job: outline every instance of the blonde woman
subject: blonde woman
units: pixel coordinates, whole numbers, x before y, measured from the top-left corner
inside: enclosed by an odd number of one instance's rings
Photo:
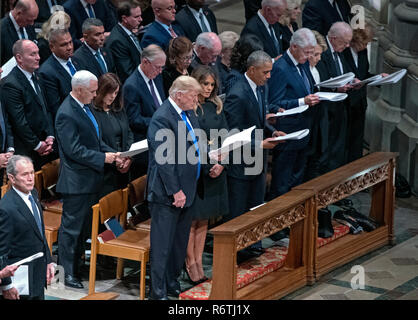
[[[301,12],[301,0],[286,0],[287,4],[287,8],[284,14],[280,17],[279,22],[280,29],[282,36],[283,51],[287,50],[290,45],[290,40],[293,34],[298,28],[297,22],[300,16]]]

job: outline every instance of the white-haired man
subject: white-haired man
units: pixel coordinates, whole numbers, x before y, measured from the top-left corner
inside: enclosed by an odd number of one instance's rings
[[[65,275],[65,285],[76,288],[84,288],[78,277],[79,268],[82,263],[81,256],[84,252],[84,245],[91,229],[91,206],[99,201],[98,196],[103,180],[103,168],[105,163],[112,163],[118,158],[117,154],[101,140],[101,133],[97,122],[90,109],[90,105],[96,94],[98,83],[96,76],[85,70],[75,72],[71,82],[72,90],[59,108],[56,117],[56,131],[60,157],[60,171],[56,189],[63,195],[63,212],[59,234],[58,263],[64,267]]]

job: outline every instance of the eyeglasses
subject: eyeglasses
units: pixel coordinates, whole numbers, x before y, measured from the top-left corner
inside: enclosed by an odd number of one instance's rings
[[[184,57],[178,57],[178,59],[182,62],[192,61],[193,57],[194,56],[186,56]]]
[[[152,62],[150,60],[146,59],[154,69],[159,70],[164,70],[162,69],[166,66],[164,65],[160,66],[156,65]]]

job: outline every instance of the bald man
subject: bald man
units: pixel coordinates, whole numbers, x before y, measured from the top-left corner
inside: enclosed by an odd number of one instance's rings
[[[35,0],[18,0],[14,7],[1,21],[1,66],[13,57],[12,47],[17,40],[21,39],[36,40],[36,35],[35,30],[33,25],[38,15],[39,10]]]

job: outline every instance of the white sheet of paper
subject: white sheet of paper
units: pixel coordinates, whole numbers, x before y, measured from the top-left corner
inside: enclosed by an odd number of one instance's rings
[[[406,69],[402,69],[389,75],[385,77],[381,77],[381,78],[368,84],[370,86],[376,86],[386,84],[392,84],[396,83],[400,80],[406,75],[407,71]]]
[[[317,95],[320,99],[321,101],[325,100],[334,101],[332,102],[341,101],[347,98],[348,96],[348,94],[344,93],[323,92],[316,92],[315,95]]]
[[[19,261],[14,263],[13,265],[21,265],[28,262],[32,261],[43,256],[44,254],[43,252],[39,252],[35,254]]]
[[[267,203],[263,203],[259,205],[249,209],[251,211],[252,211],[266,204]]]
[[[148,150],[148,144],[147,139],[145,139],[138,142],[132,144],[129,150],[129,151],[122,152],[120,155],[122,157],[130,157],[140,153],[144,152]]]
[[[315,86],[319,87],[334,88],[338,88],[343,86],[350,82],[354,79],[355,75],[354,73],[350,72],[321,82],[315,85]]]
[[[209,155],[210,158],[217,159],[217,156],[221,154],[225,154],[246,144],[251,142],[251,134],[253,130],[254,130],[256,126],[252,126],[252,127],[230,136],[225,139],[222,144],[221,148],[214,150],[210,151],[208,155]]]
[[[13,277],[11,277],[13,287],[17,289],[19,293],[19,295],[29,295],[29,276],[28,265],[23,265],[18,268],[15,272]],[[2,295],[2,291],[0,289],[0,295]]]
[[[274,115],[277,117],[285,116],[295,114],[301,113],[305,111],[309,108],[309,105],[302,105],[302,106],[294,108],[289,109],[284,111],[285,112],[278,112]]]
[[[3,78],[7,76],[17,64],[15,58],[13,57],[7,61],[2,67],[3,73],[1,74],[1,78]]]
[[[379,75],[374,76],[367,79],[365,79],[357,83],[354,83],[352,81],[353,86],[355,84],[355,85],[366,84],[372,82],[381,78],[383,77],[379,74]]]
[[[275,137],[274,140],[274,141],[287,140],[299,140],[305,137],[309,134],[309,129],[304,129],[302,130],[287,134],[284,136]]]

